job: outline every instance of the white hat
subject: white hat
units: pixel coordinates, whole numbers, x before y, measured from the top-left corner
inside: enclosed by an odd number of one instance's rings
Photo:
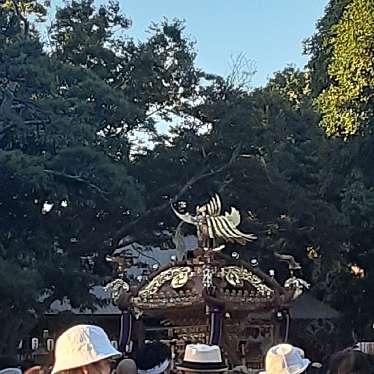
[[[5,368],[7,369],[0,370],[0,374],[22,374],[22,373],[21,369],[17,368]]]
[[[146,370],[138,369],[138,374],[158,374],[162,373],[169,367],[170,361],[169,359],[165,359],[164,361],[152,368]]]
[[[102,328],[92,325],[77,325],[67,330],[57,339],[55,351],[55,363],[52,370],[52,374],[65,370],[71,369],[91,364],[107,358],[117,358],[121,357],[121,353],[112,346],[107,335]]]
[[[267,353],[265,362],[266,370],[266,374],[299,374],[306,370],[310,363],[309,359],[304,358],[303,351],[300,349],[292,346],[292,345],[283,343],[275,346],[269,349]]]
[[[186,346],[183,362],[179,365],[177,365],[177,369],[185,371],[212,372],[220,372],[227,371],[227,366],[223,363],[219,346],[215,345],[211,346],[203,344],[190,344]]]

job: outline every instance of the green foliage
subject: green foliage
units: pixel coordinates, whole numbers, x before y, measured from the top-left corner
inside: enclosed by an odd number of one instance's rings
[[[170,209],[170,199],[187,201],[190,207],[208,199],[214,191],[220,193],[226,205],[238,206],[243,214],[242,229],[257,235],[259,239],[242,250],[242,258],[259,257],[263,270],[276,267],[280,282],[288,276],[287,268],[275,262],[273,251],[292,253],[303,266],[303,277],[312,283],[317,296],[333,303],[352,321],[350,328],[363,333],[370,319],[374,288],[370,273],[363,279],[355,279],[350,270],[352,263],[369,267],[373,262],[373,192],[374,174],[370,166],[374,159],[372,134],[345,144],[338,139],[327,139],[318,127],[319,116],[312,108],[312,99],[326,89],[317,100],[320,105],[335,104],[338,115],[343,115],[343,109],[362,110],[369,118],[371,81],[368,45],[371,25],[367,7],[353,7],[353,1],[331,1],[314,37],[306,44],[312,56],[308,71],[300,71],[290,66],[275,74],[266,87],[250,91],[238,65],[227,79],[200,71],[194,66],[195,46],[183,35],[184,23],[173,21],[151,26],[149,39],[138,43],[125,36],[131,22],[122,15],[117,4],[111,3],[95,8],[93,0],[71,1],[58,10],[50,30],[51,49],[43,45],[32,21],[37,14],[37,9],[24,13],[13,6],[0,7],[0,177],[0,277],[5,280],[0,286],[0,335],[5,337],[0,345],[0,352],[13,348],[56,299],[68,298],[73,306],[94,308],[95,300],[88,289],[107,277],[109,269],[104,263],[104,256],[118,246],[124,237],[167,248],[172,246],[171,236],[177,223]],[[363,14],[368,18],[359,31],[348,32],[350,22],[348,16],[359,17]],[[149,135],[149,147],[139,148],[133,137]],[[156,126],[161,122],[173,123],[169,133],[160,135]],[[335,134],[348,135],[354,130],[335,123]],[[359,319],[350,298],[352,293],[362,306]],[[90,268],[81,260],[88,256],[96,259]],[[42,210],[45,202],[53,205],[50,211]],[[343,97],[330,96],[339,89]]]
[[[348,144],[335,140],[327,140],[317,125],[319,118],[311,106],[313,100],[308,96],[309,80],[307,74],[290,68],[276,74],[267,87],[250,92],[236,88],[220,77],[207,76],[201,92],[201,102],[186,108],[187,117],[172,129],[171,135],[156,137],[153,149],[135,157],[132,171],[147,191],[147,214],[137,228],[144,231],[143,241],[160,242],[167,245],[168,233],[173,231],[177,221],[168,210],[168,199],[174,197],[188,201],[190,207],[207,199],[214,190],[221,194],[226,205],[238,205],[243,215],[242,225],[243,231],[256,233],[259,239],[240,251],[243,258],[259,257],[262,269],[277,267],[277,279],[283,280],[287,275],[287,268],[274,262],[273,251],[293,254],[303,264],[303,277],[312,282],[314,293],[339,309],[351,322],[338,339],[350,339],[352,329],[361,337],[367,336],[366,330],[371,320],[371,309],[361,306],[359,317],[349,298],[354,294],[356,305],[372,305],[373,288],[371,282],[370,267],[374,260],[372,246],[372,185],[374,176],[369,166],[373,161],[372,138],[357,138]],[[353,263],[363,266],[368,275],[363,279],[356,279],[349,268]],[[156,238],[152,232],[158,232]]]
[[[8,11],[15,12],[21,18],[24,23],[30,15],[35,17],[38,22],[44,21],[47,13],[47,9],[50,4],[50,0],[42,1],[5,0],[0,6],[3,10]]]
[[[310,100],[310,96],[311,92],[310,87],[310,76],[309,72],[304,72],[300,71],[292,66],[289,66],[281,72],[274,73],[274,77],[269,80],[268,84],[268,88],[271,90],[277,91],[281,96],[288,99],[294,109],[299,109],[303,105],[305,105],[305,101]]]
[[[332,58],[332,44],[325,41],[330,40],[336,36],[336,29],[335,25],[339,22],[346,7],[352,0],[330,0],[325,10],[324,16],[317,22],[315,34],[304,42],[304,53],[310,56],[307,66],[310,73],[310,87],[312,96],[315,97],[331,83],[327,70]]]
[[[94,307],[95,299],[88,290],[108,275],[109,268],[104,265],[104,255],[112,251],[117,233],[123,226],[138,217],[145,207],[143,186],[129,173],[131,165],[130,153],[133,146],[130,136],[135,131],[154,131],[153,112],[167,116],[182,105],[182,101],[193,91],[196,77],[191,46],[183,37],[181,23],[163,23],[145,43],[136,44],[122,35],[129,25],[115,3],[95,9],[92,1],[76,1],[59,10],[51,30],[52,50],[47,53],[32,23],[38,9],[29,9],[24,15],[18,7],[0,7],[0,173],[3,183],[0,188],[0,276],[13,284],[8,289],[6,282],[0,290],[0,297],[3,301],[0,311],[0,335],[4,337],[0,351],[14,350],[19,340],[47,310],[54,300],[68,298],[74,307]],[[88,266],[82,259],[88,256],[95,259],[93,266]],[[44,211],[45,202],[53,207]]]
[[[374,84],[373,78],[374,70],[374,57],[372,49],[374,37],[374,2],[364,0],[354,0],[347,5],[342,17],[333,29],[336,34],[333,38],[323,40],[332,47],[331,60],[328,66],[329,84],[323,92],[317,97],[315,102],[322,115],[321,125],[329,136],[341,136],[345,138],[358,133],[360,129],[370,121],[372,109],[372,95]]]
[[[374,211],[374,192],[373,188],[365,186],[362,174],[356,172],[352,172],[350,185],[342,193],[342,211],[347,220],[344,224],[348,227],[356,228],[356,227],[360,226],[364,229],[368,229],[372,228],[374,223],[372,219]]]

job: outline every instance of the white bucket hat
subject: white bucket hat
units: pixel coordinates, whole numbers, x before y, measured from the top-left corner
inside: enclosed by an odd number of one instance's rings
[[[304,353],[301,349],[288,344],[283,343],[275,346],[269,349],[266,356],[265,364],[266,370],[266,374],[299,374],[305,371],[310,364],[310,360],[304,357]]]
[[[0,370],[0,374],[22,374],[22,373],[21,369],[17,368],[5,368],[7,369]]]
[[[62,371],[76,368],[94,363],[109,358],[119,358],[122,354],[112,346],[107,335],[102,328],[92,325],[77,325],[67,330],[57,339],[55,351],[55,363],[52,370],[52,374]]]
[[[215,345],[197,344],[188,344],[185,349],[184,359],[182,363],[176,366],[179,370],[194,372],[222,372],[227,371],[228,367],[224,363],[222,359],[221,352],[219,346]]]

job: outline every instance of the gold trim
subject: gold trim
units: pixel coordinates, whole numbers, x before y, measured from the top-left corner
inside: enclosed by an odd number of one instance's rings
[[[234,287],[244,287],[244,281],[249,282],[256,290],[261,296],[270,297],[274,294],[274,290],[268,287],[259,276],[253,273],[247,269],[242,267],[234,266],[229,266],[221,268],[221,272],[217,274],[220,278],[225,278],[228,283]]]
[[[163,271],[152,279],[143,289],[139,291],[138,296],[141,298],[147,298],[150,296],[155,294],[162,286],[165,282],[171,281],[171,288],[177,289],[183,287],[187,282],[190,276],[191,268],[187,266],[183,267],[174,267]]]

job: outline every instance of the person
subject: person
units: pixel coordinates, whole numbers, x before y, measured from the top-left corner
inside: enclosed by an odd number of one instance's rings
[[[56,341],[55,354],[55,362],[52,370],[52,374],[60,373],[61,374],[110,374],[112,366],[113,360],[120,358],[123,355],[112,346],[107,335],[102,328],[92,325],[76,325],[63,333]]]
[[[356,349],[349,348],[342,351],[337,352],[330,357],[329,364],[329,374],[347,374],[351,373],[360,374],[371,374],[373,371],[373,366],[369,355],[361,351]]]
[[[208,374],[222,373],[227,371],[228,368],[223,361],[220,348],[216,345],[196,344],[188,344],[185,349],[184,357],[183,362],[176,366],[178,370],[184,372],[188,372]]]
[[[15,357],[11,356],[0,356],[0,374],[22,374],[22,370],[20,369],[20,365],[18,361]]]
[[[25,359],[21,364],[21,369],[23,373],[24,374],[44,374],[48,373],[48,370],[45,368],[39,365],[37,365],[35,361],[31,359]]]
[[[119,362],[116,370],[116,374],[137,374],[137,367],[135,361],[131,359],[125,359]]]
[[[311,363],[309,359],[304,357],[304,351],[299,348],[286,343],[282,343],[272,347],[267,351],[265,362],[265,372],[261,373],[272,374],[299,374],[305,372]]]
[[[168,373],[170,368],[171,358],[171,350],[167,345],[160,342],[151,342],[145,344],[138,352],[136,358],[136,362],[138,369],[138,374],[155,374]]]
[[[33,359],[27,358],[21,362],[20,367],[23,373],[30,369],[34,367],[35,366],[37,366],[36,362]]]

